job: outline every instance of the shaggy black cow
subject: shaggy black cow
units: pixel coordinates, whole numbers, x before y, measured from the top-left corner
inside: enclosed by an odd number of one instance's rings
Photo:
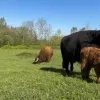
[[[67,36],[65,36],[62,38],[60,47],[62,56],[62,61],[63,59],[62,63],[63,69],[67,70],[66,71],[66,75],[70,75],[70,71],[71,71],[72,73],[73,69],[73,63],[77,62],[75,61],[80,62],[80,52],[82,48],[87,47],[100,47],[100,30],[89,30],[87,31],[81,31],[71,34]],[[70,70],[69,72],[69,68],[68,67],[70,63]]]

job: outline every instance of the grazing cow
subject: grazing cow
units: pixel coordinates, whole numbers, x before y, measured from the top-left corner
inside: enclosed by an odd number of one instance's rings
[[[81,66],[82,78],[84,79],[88,79],[89,78],[89,74],[92,67],[93,67],[95,72],[97,76],[97,78],[96,82],[99,83],[100,83],[100,48],[90,47],[86,47],[82,49],[80,53],[81,61]]]
[[[45,62],[49,62],[51,58],[53,55],[53,49],[51,47],[47,46],[45,46],[45,47],[40,50],[42,51],[40,51],[38,56],[36,57],[34,62],[33,63],[35,64]]]
[[[68,75],[69,77],[70,73],[71,70],[72,73],[73,69],[73,63],[77,62],[76,61],[80,62],[80,52],[82,48],[87,47],[100,47],[100,31],[98,30],[99,31],[93,30],[89,30],[87,31],[81,31],[71,34],[67,36],[64,36],[61,41],[60,47],[62,56],[62,63],[63,69],[67,70],[66,71],[66,75]],[[69,70],[69,63],[70,65],[70,71]]]

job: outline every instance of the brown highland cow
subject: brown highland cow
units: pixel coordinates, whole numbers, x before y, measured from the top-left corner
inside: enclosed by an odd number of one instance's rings
[[[49,46],[45,46],[45,47],[40,50],[42,51],[40,51],[38,56],[36,57],[34,62],[32,63],[35,64],[45,62],[49,62],[51,58],[53,55],[53,49]]]
[[[88,79],[89,77],[89,75],[91,68],[94,68],[94,70],[96,74],[97,78],[96,82],[99,83],[100,83],[100,49],[99,48],[91,47],[86,47],[82,49],[80,54],[81,58],[81,66],[82,78],[84,79]]]

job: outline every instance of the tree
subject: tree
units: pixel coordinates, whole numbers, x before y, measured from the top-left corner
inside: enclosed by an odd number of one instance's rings
[[[61,31],[60,29],[57,29],[56,34],[58,36],[60,36],[62,32]]]
[[[45,19],[41,18],[39,19],[38,20],[36,24],[37,28],[37,29],[39,36],[39,38],[42,39],[40,40],[45,39],[45,41],[46,41],[51,32],[51,25],[47,23],[47,21]]]
[[[84,31],[89,30],[89,24],[86,24],[85,27],[82,28],[78,31]]]
[[[49,40],[49,37],[52,32],[52,28],[51,24],[48,24],[45,30],[44,36],[45,42],[48,38]]]
[[[25,21],[27,22],[23,22],[22,26],[27,28],[28,30],[28,32],[27,33],[30,38],[30,40],[35,42],[36,40],[37,42],[37,34],[35,25],[34,21]]]
[[[13,38],[9,35],[4,35],[3,40],[3,45],[13,45]]]
[[[77,32],[77,27],[72,27],[71,32],[71,34]]]
[[[6,27],[7,25],[5,18],[3,17],[4,18],[0,18],[0,27]]]
[[[52,36],[50,40],[52,42],[49,42],[53,45],[60,45],[61,37],[62,39],[61,33],[62,33],[60,29],[57,29],[56,33]]]
[[[86,30],[89,30],[90,29],[90,25],[88,24],[85,25]]]
[[[85,31],[86,29],[86,27],[84,27],[79,30],[81,31]]]

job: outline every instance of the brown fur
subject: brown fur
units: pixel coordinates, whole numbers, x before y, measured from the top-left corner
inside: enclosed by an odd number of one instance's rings
[[[47,46],[43,47],[39,53],[40,54],[36,57],[34,63],[33,61],[34,64],[44,62],[49,62],[51,58],[53,55],[53,50],[50,46]],[[36,61],[37,59],[38,57],[38,61]]]
[[[99,83],[100,83],[100,49],[99,48],[91,47],[86,47],[82,49],[80,54],[81,58],[81,66],[82,78],[86,79],[89,78],[89,75],[91,68],[94,68],[94,70],[96,74],[97,78],[96,82]]]

